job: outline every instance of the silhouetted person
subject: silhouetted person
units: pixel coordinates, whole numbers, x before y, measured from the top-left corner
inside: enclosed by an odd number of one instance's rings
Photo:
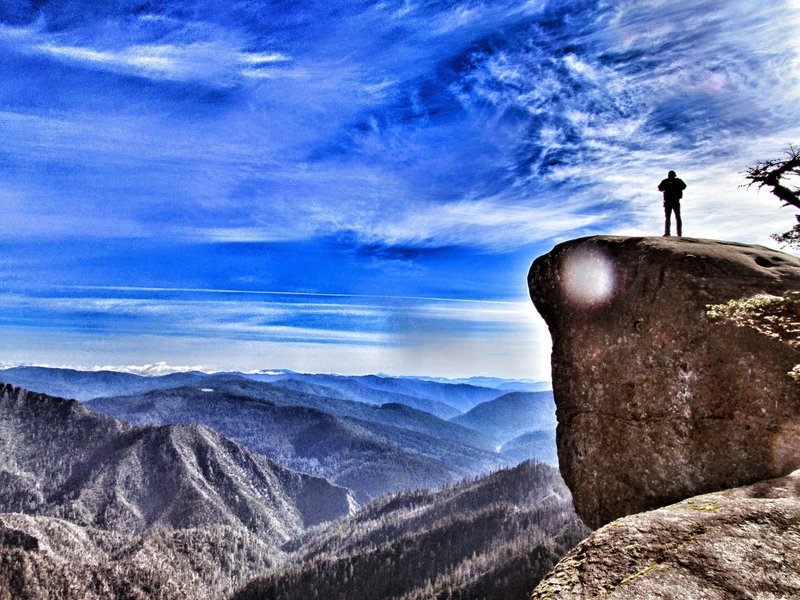
[[[679,178],[677,178],[676,172],[672,170],[668,172],[668,178],[661,181],[657,189],[663,192],[665,217],[665,229],[664,236],[669,236],[671,228],[671,212],[675,213],[677,233],[679,237],[682,235],[682,224],[680,212],[680,201],[683,195],[683,190],[688,186]]]

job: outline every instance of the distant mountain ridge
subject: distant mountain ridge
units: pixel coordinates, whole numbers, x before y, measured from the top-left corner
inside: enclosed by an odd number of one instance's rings
[[[374,389],[404,395],[416,397],[447,404],[463,412],[485,401],[496,398],[499,394],[497,390],[466,384],[443,383],[418,379],[381,377],[374,375],[368,375],[350,378]],[[323,381],[330,386],[339,376],[324,376]]]
[[[445,420],[449,419],[462,413],[462,411],[444,402],[374,388],[350,378],[345,378],[341,381],[331,382],[327,375],[325,380],[321,382],[314,379],[294,378],[278,379],[271,383],[286,389],[292,389],[326,397],[335,398],[375,405],[382,405],[388,403],[401,403],[413,408],[424,411]]]
[[[100,412],[133,423],[159,424],[187,422],[202,423],[252,449],[295,469],[325,477],[359,492],[362,500],[402,489],[437,486],[496,469],[505,463],[493,450],[489,440],[463,427],[401,404],[370,405],[298,391],[291,380],[288,389],[285,382],[266,383],[222,375],[205,378],[202,385],[154,391],[141,395],[91,400],[87,405]]]
[[[464,378],[457,378],[453,379],[441,377],[415,376],[408,378],[448,384],[465,384],[473,386],[491,388],[506,391],[548,391],[552,390],[552,383],[549,381],[522,379],[503,379],[495,377],[483,376],[476,376]]]
[[[522,434],[535,430],[556,429],[555,404],[552,392],[544,391],[540,392],[511,392],[479,405],[462,415],[452,418],[451,422],[465,426],[487,436],[501,445]]]
[[[225,376],[275,383],[279,381],[292,380],[325,387],[338,393],[338,397],[374,404],[397,401],[446,419],[454,416],[453,410],[463,413],[481,403],[498,397],[508,391],[534,391],[548,386],[547,382],[532,382],[484,377],[456,380],[428,377],[396,377],[381,375],[348,376],[325,374],[307,374],[284,370],[245,373],[236,371],[221,373],[205,373],[197,371],[181,372],[157,376],[148,376],[107,370],[89,371],[62,368],[27,366],[0,369],[0,380],[33,391],[84,401],[98,397],[140,394],[153,390],[197,384],[206,377]]]
[[[0,370],[0,381],[28,390],[50,395],[55,397],[73,399],[84,401],[101,396],[145,393],[154,389],[161,389],[196,383],[208,375],[195,371],[175,373],[161,376],[147,376],[115,371],[84,371],[72,369],[28,366]]]

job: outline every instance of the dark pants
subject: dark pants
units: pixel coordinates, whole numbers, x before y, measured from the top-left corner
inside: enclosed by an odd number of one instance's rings
[[[665,216],[665,230],[664,235],[669,236],[671,232],[671,213],[674,212],[675,216],[678,237],[682,235],[682,224],[680,212],[680,202],[667,202],[664,204]]]

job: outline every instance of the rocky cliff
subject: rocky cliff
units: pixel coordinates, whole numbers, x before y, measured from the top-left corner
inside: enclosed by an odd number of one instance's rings
[[[788,474],[800,465],[800,384],[786,374],[800,361],[797,348],[754,329],[708,316],[708,306],[761,294],[779,295],[800,288],[800,259],[761,247],[696,239],[593,237],[563,243],[534,262],[528,275],[531,297],[550,328],[553,339],[552,371],[558,422],[558,448],[561,473],[572,491],[578,513],[590,527],[598,527],[618,517],[667,505],[698,494],[739,486]]]
[[[800,598],[800,470],[788,476],[733,490],[696,497],[664,508],[627,517],[607,525],[582,542],[559,563],[553,572],[538,585],[531,596],[532,600],[572,600],[609,597],[630,600],[650,600],[656,598],[702,598],[708,600],[725,600],[733,598],[758,598],[764,600]]]

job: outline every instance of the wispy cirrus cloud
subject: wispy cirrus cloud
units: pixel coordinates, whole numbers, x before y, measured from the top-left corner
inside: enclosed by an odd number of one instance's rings
[[[242,41],[224,35],[215,28],[202,29],[168,41],[156,38],[152,43],[131,43],[122,31],[106,40],[83,40],[78,36],[48,31],[41,20],[28,27],[13,27],[0,25],[0,42],[9,51],[54,59],[74,66],[157,80],[196,82],[214,86],[233,86],[244,77],[262,76],[280,77],[279,69],[292,62],[292,58],[284,53],[266,50],[246,51],[241,48]],[[89,45],[88,41],[94,41],[95,45]]]
[[[214,14],[205,4],[188,20],[176,2],[155,13],[116,16],[115,27],[100,29],[88,18],[72,28],[52,28],[43,14],[26,26],[5,26],[3,38],[12,50],[116,75],[135,75],[158,82],[230,87],[230,91],[185,123],[169,90],[136,100],[148,109],[133,116],[117,110],[107,122],[74,106],[59,115],[68,128],[44,122],[50,152],[72,172],[109,166],[108,180],[81,179],[81,187],[107,188],[142,225],[138,231],[197,240],[256,242],[301,239],[347,231],[367,243],[475,246],[483,250],[504,251],[566,231],[607,228],[610,211],[625,228],[641,228],[636,207],[651,190],[618,184],[626,174],[659,178],[666,165],[686,170],[697,164],[723,164],[731,170],[750,160],[736,140],[772,130],[791,134],[786,111],[798,97],[796,78],[787,67],[799,58],[790,41],[798,26],[780,4],[754,11],[746,3],[697,0],[686,4],[627,2],[612,8],[590,2],[390,3],[350,6],[339,19],[328,18],[339,8],[313,5],[264,18],[251,14],[238,19],[224,10]],[[152,219],[158,194],[177,206],[175,219]],[[118,180],[131,177],[137,162],[148,172],[131,189],[119,189]],[[206,91],[187,88],[184,104],[193,98],[207,107]],[[69,195],[75,183],[52,180],[47,185]],[[785,91],[778,99],[770,92],[779,80]],[[99,145],[111,150],[102,157],[90,151]],[[75,188],[75,206],[88,203]],[[118,106],[113,86],[106,99]],[[24,158],[25,144],[10,156]],[[46,218],[32,232],[42,234]]]
[[[794,222],[768,195],[741,188],[740,170],[757,159],[775,156],[800,134],[794,114],[800,98],[800,19],[797,1],[691,0],[683,3],[635,0],[610,3],[583,0],[313,1],[300,4],[174,0],[141,4],[78,1],[0,4],[0,210],[13,237],[0,240],[0,286],[89,284],[221,289],[243,284],[250,289],[373,294],[387,288],[396,296],[525,300],[524,275],[531,258],[564,238],[594,233],[657,234],[662,216],[656,184],[670,168],[689,183],[684,209],[687,234],[764,243]],[[378,361],[380,347],[392,348],[394,364],[411,364],[396,348],[424,345],[429,361],[443,348],[413,329],[422,321],[454,344],[479,326],[480,318],[446,320],[441,309],[436,325],[407,310],[372,308],[380,314],[344,316],[340,308],[293,309],[286,321],[242,299],[214,305],[210,321],[192,321],[193,305],[139,303],[129,307],[65,309],[59,327],[94,323],[94,334],[144,336],[148,327],[180,338],[180,328],[224,338],[226,328],[240,343],[291,352],[302,365],[301,339],[344,345],[368,361]]]
[[[0,326],[21,340],[45,332],[48,337],[72,336],[88,352],[82,363],[64,362],[66,354],[56,346],[48,352],[39,351],[38,363],[63,364],[90,368],[88,361],[99,357],[121,338],[128,345],[153,344],[142,356],[152,360],[142,369],[125,367],[125,371],[153,375],[177,370],[158,358],[170,353],[198,360],[198,370],[231,370],[279,365],[299,369],[301,362],[285,360],[301,347],[323,364],[332,364],[342,352],[370,357],[367,364],[352,363],[347,372],[379,372],[378,362],[387,352],[404,363],[401,371],[408,374],[428,370],[421,364],[412,369],[414,352],[439,353],[446,347],[462,349],[464,365],[449,372],[466,374],[474,371],[482,353],[500,340],[509,348],[501,353],[516,366],[524,357],[513,358],[509,352],[522,346],[542,347],[526,357],[539,378],[547,378],[546,328],[534,318],[534,311],[527,302],[460,301],[448,299],[377,296],[367,297],[274,293],[272,300],[246,290],[183,290],[111,288],[96,289],[82,288],[34,294],[0,295],[0,302],[6,309],[0,319]],[[7,364],[31,364],[31,356],[24,347],[15,350],[2,341],[0,347]],[[261,348],[260,353],[242,362],[242,347]]]

